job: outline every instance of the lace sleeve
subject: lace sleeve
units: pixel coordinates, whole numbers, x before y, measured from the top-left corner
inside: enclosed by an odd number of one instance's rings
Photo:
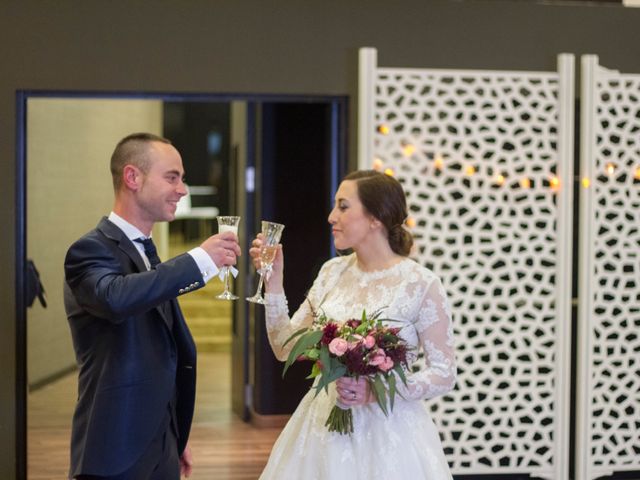
[[[440,281],[436,278],[429,286],[422,300],[415,324],[418,336],[420,347],[424,354],[424,364],[420,370],[407,374],[407,386],[398,381],[398,390],[405,399],[419,400],[431,398],[448,393],[454,388],[456,380],[456,372],[453,331],[450,308],[447,300],[446,293]]]
[[[285,346],[284,344],[291,335],[301,328],[310,327],[313,321],[313,317],[309,302],[305,301],[296,312],[292,318],[289,318],[289,314],[287,300],[284,294],[266,294],[265,298],[268,304],[266,308],[266,326],[268,338],[272,349],[277,359],[285,362],[296,341],[291,341]]]
[[[314,319],[312,305],[317,308],[326,289],[327,279],[334,263],[330,261],[324,264],[317,277],[305,300],[290,319],[287,300],[285,294],[266,294],[265,298],[267,302],[266,313],[266,326],[269,342],[276,358],[281,361],[286,361],[289,353],[295,344],[295,341],[291,341],[285,346],[283,345],[291,335],[301,328],[307,328],[311,326]]]

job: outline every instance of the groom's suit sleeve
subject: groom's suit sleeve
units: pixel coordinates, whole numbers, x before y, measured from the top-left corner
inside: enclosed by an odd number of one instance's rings
[[[79,305],[92,315],[118,323],[134,316],[141,314],[166,301],[204,286],[202,275],[194,259],[189,254],[183,254],[158,265],[155,270],[130,273],[132,269],[124,269],[121,261],[122,253],[118,255],[112,250],[118,247],[93,237],[87,236],[75,243],[69,250],[65,264],[66,279]]]

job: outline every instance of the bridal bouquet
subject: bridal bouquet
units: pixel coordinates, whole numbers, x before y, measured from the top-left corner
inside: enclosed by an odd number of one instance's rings
[[[399,335],[400,328],[389,327],[384,325],[379,312],[369,317],[364,310],[361,319],[350,319],[341,325],[322,314],[316,318],[312,326],[295,332],[284,345],[297,338],[296,342],[286,361],[283,376],[292,364],[297,361],[308,360],[314,362],[311,373],[307,378],[319,378],[315,387],[316,395],[323,389],[327,392],[329,384],[343,376],[360,377],[366,378],[379,406],[386,416],[393,409],[396,387],[396,374],[406,385],[406,379],[403,368],[407,366],[407,344]],[[351,409],[337,404],[332,409],[325,425],[333,432],[344,434],[353,432],[352,415]]]

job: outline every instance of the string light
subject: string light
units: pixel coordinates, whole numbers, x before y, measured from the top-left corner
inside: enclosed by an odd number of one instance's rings
[[[405,157],[409,157],[413,155],[415,153],[416,149],[415,145],[409,144],[404,144],[402,147],[403,154]]]
[[[395,177],[395,171],[391,168],[384,168],[384,163],[381,158],[377,157],[373,161],[372,168],[377,171],[381,171],[388,176]],[[410,143],[402,142],[400,148],[404,157],[410,157],[416,153],[417,147]],[[559,177],[554,175],[549,177],[549,188],[555,192],[559,191],[562,183]],[[440,154],[433,156],[433,166],[435,170],[442,171],[445,166],[444,157]],[[607,162],[604,168],[605,175],[612,176],[616,173],[618,166],[613,162]],[[529,190],[532,186],[532,180],[527,177],[523,177],[518,181],[520,188]],[[505,185],[506,181],[505,175],[501,174],[495,174],[492,179],[494,185],[501,186]],[[477,168],[473,165],[467,164],[463,171],[465,175],[470,177],[477,174]],[[580,185],[585,189],[591,187],[592,181],[587,175],[580,178]],[[382,124],[377,127],[379,133],[386,135],[390,133],[389,126]],[[634,179],[640,181],[640,166],[631,167]],[[408,218],[406,222],[406,226],[413,227],[415,224],[415,220]]]
[[[411,217],[408,217],[405,222],[406,226],[409,228],[413,228],[416,226],[416,222],[415,218]]]
[[[615,172],[616,167],[615,164],[611,163],[607,163],[605,167],[605,170],[608,175],[612,176]]]

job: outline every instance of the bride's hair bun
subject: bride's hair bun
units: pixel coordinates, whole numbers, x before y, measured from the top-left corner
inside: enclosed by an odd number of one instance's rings
[[[389,231],[389,244],[393,251],[399,254],[404,256],[408,256],[410,252],[411,248],[413,244],[413,239],[411,233],[404,228],[403,225],[394,225]]]
[[[406,198],[400,183],[392,177],[374,170],[364,170],[354,172],[346,176],[343,180],[351,180],[356,181],[359,198],[366,210],[383,224],[387,231],[390,248],[396,253],[403,256],[408,256],[414,241],[409,231],[402,226],[407,216]]]

